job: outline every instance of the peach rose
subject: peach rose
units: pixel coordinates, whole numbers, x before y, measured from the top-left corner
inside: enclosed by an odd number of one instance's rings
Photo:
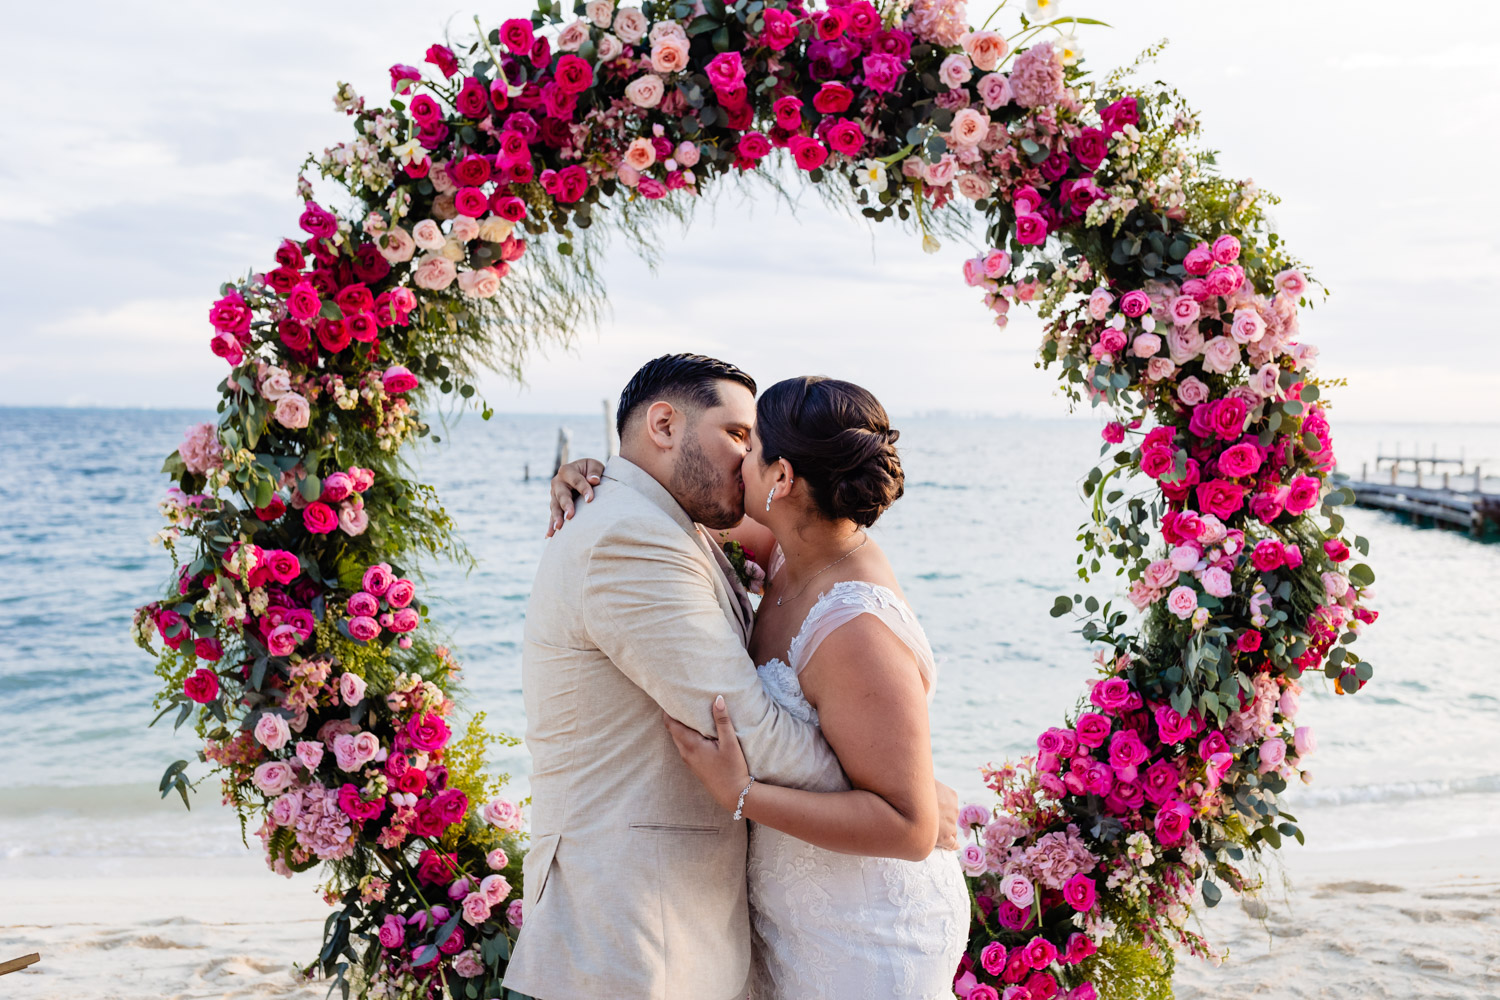
[[[516,223],[498,216],[490,216],[479,222],[479,238],[489,242],[502,243],[512,232]]]
[[[1153,333],[1141,333],[1132,341],[1130,352],[1133,356],[1140,358],[1153,358],[1161,348],[1162,342],[1160,337]]]
[[[966,33],[960,40],[963,49],[967,53],[975,68],[983,72],[989,72],[995,70],[1007,52],[1007,43],[1003,35],[994,31],[983,30]]]
[[[596,26],[605,30],[611,26],[614,15],[614,0],[590,0],[585,6],[585,16]]]
[[[955,184],[957,191],[963,196],[975,201],[988,197],[992,190],[991,181],[979,175],[971,173],[967,173],[959,176]]]
[[[656,73],[670,73],[682,71],[688,65],[689,48],[687,40],[673,36],[666,36],[652,43],[651,56],[651,66]]]
[[[454,220],[451,226],[450,236],[455,240],[465,243],[470,241],[479,235],[479,223],[474,219],[464,216]]]
[[[458,283],[463,294],[471,298],[489,298],[496,294],[500,287],[500,277],[494,268],[485,267],[461,272],[458,277]]]
[[[645,17],[639,9],[631,7],[618,10],[615,15],[613,25],[615,34],[627,45],[636,45],[645,35],[648,25]]]
[[[308,425],[310,410],[307,400],[301,395],[297,393],[288,393],[277,400],[274,412],[274,418],[283,426],[289,429],[302,429]]]
[[[588,23],[582,20],[575,20],[562,30],[557,39],[557,47],[559,51],[568,52],[573,52],[578,50],[584,42],[588,40],[590,31]]]
[[[446,169],[447,161],[434,161],[429,172],[429,179],[439,194],[451,194],[457,191],[457,185]]]
[[[414,239],[410,233],[400,226],[395,226],[381,236],[376,243],[378,252],[390,263],[402,263],[410,260],[416,249]]]
[[[263,397],[273,402],[280,399],[291,391],[290,376],[286,370],[275,366],[268,366],[260,381],[260,392]]]
[[[978,145],[987,135],[990,122],[988,117],[981,112],[972,108],[965,108],[958,111],[953,118],[948,139],[953,145],[961,147],[973,147]]]
[[[466,256],[466,250],[463,243],[450,236],[445,241],[442,247],[438,252],[441,256],[456,264],[463,261]]]
[[[625,88],[625,97],[638,107],[645,108],[653,108],[659,104],[665,92],[665,86],[661,78],[653,74],[645,74],[631,81]]]
[[[435,218],[441,220],[451,220],[457,216],[454,196],[446,192],[434,198],[430,211]]]
[[[642,137],[634,140],[627,148],[624,158],[624,163],[638,171],[646,170],[656,162],[656,156],[654,148],[649,139]]]
[[[446,289],[456,278],[456,269],[453,262],[439,255],[429,254],[421,258],[414,272],[413,280],[419,287],[434,291]]]
[[[437,222],[431,219],[424,219],[414,226],[412,234],[417,247],[427,251],[434,251],[441,250],[446,242],[446,238]]]

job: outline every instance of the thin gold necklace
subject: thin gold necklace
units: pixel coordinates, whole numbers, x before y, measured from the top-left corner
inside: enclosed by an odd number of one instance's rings
[[[845,554],[822,568],[811,576],[799,591],[789,598],[793,600],[802,595],[810,585],[812,581],[823,573],[837,565],[861,549],[869,540],[869,536],[866,532],[863,541]],[[779,596],[776,601],[778,607],[782,606],[783,598]]]

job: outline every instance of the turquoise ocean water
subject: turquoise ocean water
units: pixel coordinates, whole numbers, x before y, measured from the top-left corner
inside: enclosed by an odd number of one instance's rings
[[[155,506],[166,483],[156,471],[187,425],[210,415],[181,411],[0,409],[0,857],[84,854],[224,854],[245,850],[210,781],[188,817],[178,801],[159,803],[154,787],[164,765],[197,749],[189,733],[147,728],[155,686],[150,660],[127,637],[132,608],[158,595],[171,563],[148,539],[161,526]],[[1075,590],[1073,537],[1086,512],[1076,484],[1098,452],[1096,422],[928,417],[898,420],[908,493],[876,527],[941,661],[932,725],[939,776],[966,792],[980,792],[977,765],[1021,753],[1074,702],[1092,668],[1089,653],[1069,625],[1046,614],[1056,594]],[[1500,832],[1500,545],[1411,525],[1386,514],[1354,510],[1349,528],[1370,538],[1382,618],[1359,645],[1378,670],[1374,684],[1354,697],[1337,697],[1317,678],[1309,682],[1299,721],[1313,726],[1320,742],[1313,786],[1295,792],[1311,850]],[[429,566],[424,592],[465,665],[468,707],[485,711],[496,729],[523,731],[519,651],[527,594],[544,538],[546,482],[559,426],[572,429],[574,457],[602,452],[602,416],[499,416],[485,424],[471,413],[422,450],[416,471],[436,487],[479,563],[468,575],[450,565]],[[1500,426],[1421,427],[1419,438],[1500,470]],[[1351,471],[1399,438],[1411,446],[1411,428],[1334,424],[1336,450]],[[525,785],[526,755],[520,747],[494,762]]]

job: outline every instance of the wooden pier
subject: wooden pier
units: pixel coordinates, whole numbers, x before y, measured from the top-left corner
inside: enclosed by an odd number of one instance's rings
[[[1500,529],[1500,492],[1490,492],[1480,467],[1467,468],[1463,459],[1438,458],[1435,449],[1432,456],[1398,455],[1378,455],[1374,477],[1370,477],[1367,463],[1361,466],[1359,479],[1341,484],[1353,490],[1357,506],[1391,511],[1411,516],[1415,521],[1467,531],[1477,539],[1491,529]],[[1438,465],[1457,465],[1459,472],[1437,472]],[[1409,463],[1411,475],[1402,475],[1402,466]],[[1429,473],[1424,483],[1423,465],[1427,465]]]

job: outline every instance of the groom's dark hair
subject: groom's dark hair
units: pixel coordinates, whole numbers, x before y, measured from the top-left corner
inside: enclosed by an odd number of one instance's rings
[[[728,381],[745,386],[754,395],[757,391],[756,383],[747,373],[726,362],[697,354],[674,354],[660,357],[648,362],[639,369],[621,392],[617,410],[617,432],[623,436],[628,421],[636,410],[661,400],[692,408],[710,408],[721,403],[717,382]]]

